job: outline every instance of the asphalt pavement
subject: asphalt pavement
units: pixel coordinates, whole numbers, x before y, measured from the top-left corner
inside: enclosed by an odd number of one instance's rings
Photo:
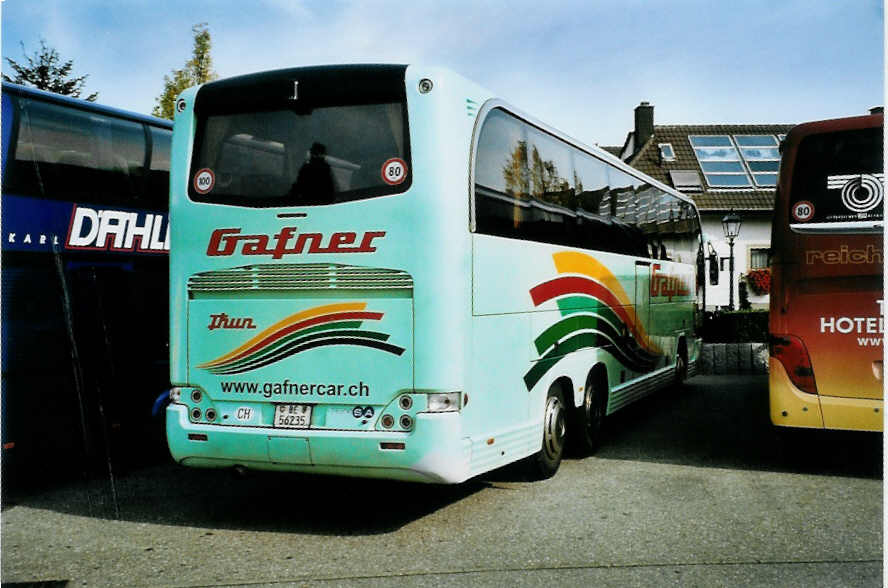
[[[612,586],[881,586],[883,581],[882,435],[822,432],[792,437],[787,443],[777,438],[767,418],[767,378],[760,376],[703,376],[692,379],[681,392],[662,392],[612,417],[608,424],[605,444],[595,457],[566,459],[553,480],[528,482],[519,467],[505,468],[455,487],[287,474],[258,474],[239,479],[229,471],[193,470],[165,462],[130,470],[115,477],[71,481],[10,497],[2,509],[2,584],[41,582],[61,586],[526,586],[579,585]]]

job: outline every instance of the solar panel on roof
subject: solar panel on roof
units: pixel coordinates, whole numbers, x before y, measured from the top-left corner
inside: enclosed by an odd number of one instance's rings
[[[734,139],[739,147],[739,151],[744,162],[751,173],[754,182],[757,187],[776,187],[777,177],[776,173],[779,166],[780,156],[778,147],[779,141],[776,135],[734,135]]]
[[[689,139],[707,182],[710,187],[727,189],[756,187],[761,188],[776,186],[776,174],[779,164],[780,156],[778,147],[779,143],[777,136],[769,134],[738,134],[736,135],[689,135]]]

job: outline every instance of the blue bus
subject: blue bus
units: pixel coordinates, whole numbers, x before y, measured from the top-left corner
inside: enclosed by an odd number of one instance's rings
[[[60,474],[112,464],[120,468],[162,442],[162,430],[150,422],[151,400],[168,382],[167,338],[168,192],[171,122],[4,82],[2,88],[2,339],[3,459],[5,472],[4,489],[28,479],[24,465],[35,464],[29,474]]]

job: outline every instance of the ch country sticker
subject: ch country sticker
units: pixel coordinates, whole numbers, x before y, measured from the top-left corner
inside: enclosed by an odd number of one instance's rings
[[[560,252],[552,255],[559,276],[534,287],[529,291],[534,304],[537,308],[550,300],[555,300],[562,318],[550,326],[533,341],[540,358],[523,377],[527,388],[531,390],[560,359],[571,352],[586,348],[599,348],[607,350],[621,363],[633,371],[645,373],[653,370],[662,356],[662,351],[651,342],[636,314],[629,298],[616,276],[595,258],[578,252]]]
[[[238,374],[270,365],[289,357],[321,346],[348,345],[367,347],[400,356],[406,349],[388,342],[389,334],[361,329],[364,321],[380,321],[384,313],[366,310],[367,302],[351,302],[318,306],[292,315],[272,325],[233,350],[196,367],[218,375]]]

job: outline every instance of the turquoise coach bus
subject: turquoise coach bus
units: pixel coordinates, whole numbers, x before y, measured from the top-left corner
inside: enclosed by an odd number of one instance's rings
[[[689,199],[636,171],[598,148],[584,146],[494,97],[490,92],[446,70],[415,66],[353,65],[278,70],[217,81],[185,91],[177,101],[171,173],[171,401],[166,413],[168,442],[173,458],[187,466],[252,468],[455,483],[523,458],[537,478],[554,475],[568,441],[587,453],[598,446],[604,417],[651,392],[693,375],[701,345],[696,333],[701,239],[697,210]]]

